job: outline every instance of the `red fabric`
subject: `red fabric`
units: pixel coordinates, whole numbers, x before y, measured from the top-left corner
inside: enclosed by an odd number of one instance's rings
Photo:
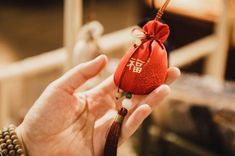
[[[149,93],[159,86],[164,83],[166,77],[168,65],[167,60],[167,53],[163,43],[169,36],[169,29],[168,25],[159,22],[155,20],[151,20],[143,28],[143,30],[147,36],[147,38],[143,40],[141,45],[137,47],[132,46],[126,54],[121,60],[118,66],[114,75],[114,81],[117,86],[124,91],[132,93],[141,95]]]

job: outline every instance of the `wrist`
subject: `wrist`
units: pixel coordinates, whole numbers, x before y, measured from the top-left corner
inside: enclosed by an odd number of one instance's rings
[[[17,136],[21,144],[23,149],[24,149],[25,155],[26,156],[30,156],[28,154],[26,145],[28,144],[25,143],[25,139],[24,139],[22,134],[22,130],[21,126],[18,126],[15,130]]]

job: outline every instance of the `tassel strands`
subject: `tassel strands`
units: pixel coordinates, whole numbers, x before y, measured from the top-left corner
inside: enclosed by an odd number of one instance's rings
[[[131,98],[133,94],[124,92],[122,93],[118,92],[119,94],[119,96],[123,96],[127,97],[122,101],[122,107],[119,111],[115,118],[115,119],[112,124],[107,137],[105,145],[104,154],[103,156],[116,156],[117,154],[118,141],[121,134],[121,130],[123,121],[128,112],[128,111],[132,106]]]
[[[122,107],[116,116],[116,117],[111,127],[107,137],[106,144],[105,142],[104,156],[116,156],[117,154],[117,150],[119,137],[121,133],[121,127],[124,119],[127,114],[128,110],[126,108]]]

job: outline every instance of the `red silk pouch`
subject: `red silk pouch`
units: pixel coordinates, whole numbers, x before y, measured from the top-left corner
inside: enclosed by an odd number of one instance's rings
[[[141,40],[141,44],[138,46],[133,45],[126,54],[121,60],[118,66],[114,75],[114,81],[117,86],[124,91],[127,92],[140,95],[149,93],[164,83],[166,77],[168,65],[167,53],[164,45],[163,44],[167,39],[170,33],[168,25],[162,23],[155,19],[145,24],[142,30],[145,35],[145,38]]]
[[[122,106],[119,110],[109,130],[105,144],[104,151],[104,156],[116,156],[117,154],[118,141],[121,134],[121,129],[123,121],[129,110],[132,106],[132,94],[136,94],[141,95],[149,93],[159,86],[164,83],[166,78],[167,72],[168,63],[167,54],[165,47],[163,44],[169,36],[169,29],[168,25],[164,24],[159,21],[170,0],[166,0],[164,4],[160,9],[157,14],[155,19],[148,22],[141,30],[142,36],[136,37],[141,38],[141,44],[137,45],[133,45],[126,54],[121,60],[115,72],[114,77],[114,82],[118,87],[118,92],[116,95],[116,99],[118,100],[122,97],[126,96],[122,101]],[[119,88],[123,90],[123,92],[119,92]]]

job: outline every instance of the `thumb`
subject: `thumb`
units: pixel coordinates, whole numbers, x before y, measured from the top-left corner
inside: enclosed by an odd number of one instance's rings
[[[105,55],[101,55],[90,61],[89,62],[83,63],[73,68],[67,72],[61,77],[52,83],[53,86],[62,89],[71,94],[73,94],[75,90],[89,79],[95,76],[103,69],[107,62],[107,58]]]

